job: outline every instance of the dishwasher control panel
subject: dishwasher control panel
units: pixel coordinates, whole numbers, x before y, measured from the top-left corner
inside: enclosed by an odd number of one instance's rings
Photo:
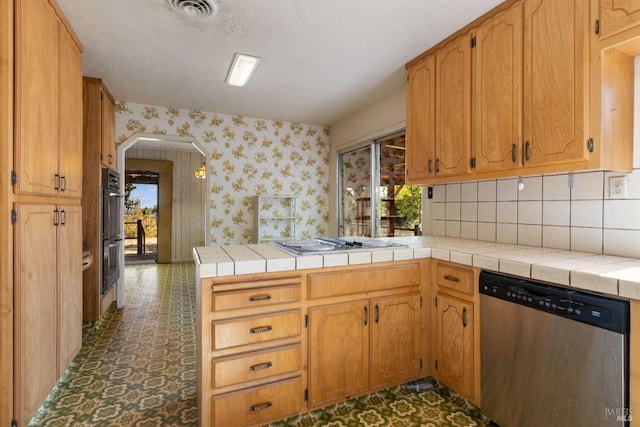
[[[628,333],[628,320],[629,302],[607,297],[598,294],[555,286],[547,283],[491,272],[481,272],[479,282],[479,289],[480,293],[534,309],[547,312],[570,319],[589,324],[620,333]]]

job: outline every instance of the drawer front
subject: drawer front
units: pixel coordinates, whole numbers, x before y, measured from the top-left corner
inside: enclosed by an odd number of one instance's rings
[[[255,316],[214,322],[212,330],[213,336],[213,350],[217,350],[244,345],[270,341],[278,339],[300,336],[301,330],[301,317],[300,310],[294,310],[285,312],[275,313],[268,315]]]
[[[232,385],[295,371],[301,369],[301,345],[297,345],[268,351],[256,352],[251,353],[243,357],[234,356],[230,358],[216,359],[212,360],[212,381],[214,389]]]
[[[309,298],[312,299],[391,289],[421,285],[421,266],[417,263],[412,264],[374,268],[352,271],[337,271],[326,273],[313,273],[308,275],[308,290]]]
[[[242,308],[259,307],[282,303],[300,301],[300,285],[291,285],[289,286],[284,286],[242,290],[240,291],[214,292],[212,298],[212,311],[220,311]]]
[[[473,295],[473,271],[469,269],[457,267],[445,264],[438,263],[436,270],[437,280],[437,285]]]
[[[266,386],[254,388],[241,392],[213,397],[213,427],[245,426],[258,424],[273,420],[282,419],[302,411],[302,382],[300,377],[284,381]]]

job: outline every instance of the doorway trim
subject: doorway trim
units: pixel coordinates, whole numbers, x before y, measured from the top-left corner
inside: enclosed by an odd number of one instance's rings
[[[198,139],[192,136],[185,137],[144,133],[137,132],[133,134],[116,148],[117,170],[121,176],[124,176],[125,170],[125,154],[128,149],[134,147],[139,141],[146,141],[157,142],[163,145],[168,144],[176,144],[183,147],[183,144],[191,144],[193,148],[205,157],[205,161],[207,166],[210,158],[210,153]],[[119,278],[116,285],[116,300],[117,308],[123,308],[125,300],[124,257],[124,234],[119,237],[123,238],[121,245],[119,266],[120,266]],[[204,226],[205,234],[205,246],[210,246],[210,234],[208,226],[210,223],[210,214],[209,203],[205,200]],[[124,233],[124,198],[123,196],[120,205],[121,231]],[[205,188],[210,188],[210,175],[208,172],[205,177]],[[124,180],[120,180],[120,193],[124,195]]]

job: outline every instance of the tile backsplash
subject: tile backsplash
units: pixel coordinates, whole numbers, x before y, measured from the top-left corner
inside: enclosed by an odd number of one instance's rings
[[[640,257],[640,169],[636,168],[631,173],[613,172],[582,172],[477,181],[436,185],[433,189],[433,198],[427,206],[426,218],[431,235],[554,248],[622,256]],[[620,199],[610,194],[610,182],[612,177],[625,177],[626,194]]]

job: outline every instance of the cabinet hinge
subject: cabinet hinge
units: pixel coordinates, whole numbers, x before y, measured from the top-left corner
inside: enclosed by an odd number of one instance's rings
[[[594,150],[594,142],[593,138],[589,138],[587,142],[587,147],[589,152],[593,152]]]
[[[439,306],[438,305],[438,301],[436,296],[435,298],[435,307]]]
[[[476,159],[477,158],[474,157],[470,158],[469,165],[470,163],[470,168],[472,168],[472,169],[476,167]]]
[[[595,20],[594,30],[596,35],[600,34],[599,33],[600,27],[600,23],[598,19]]]
[[[17,212],[15,210],[11,210],[11,224],[15,224],[17,221]]]
[[[17,175],[15,171],[11,171],[11,178],[10,176],[11,185],[15,185],[17,182]]]
[[[305,389],[304,394],[304,400],[307,401],[308,401],[308,389]]]
[[[438,362],[436,358],[435,363],[435,368],[437,371],[438,367]]]
[[[474,48],[476,47],[476,38],[475,36],[471,38],[471,47]]]
[[[423,367],[423,361],[421,357],[420,359],[420,369],[424,368]]]
[[[420,296],[420,305],[422,308],[423,304],[423,298],[424,297]]]
[[[309,322],[309,318],[308,314],[305,315],[304,324],[305,328],[308,328]]]

